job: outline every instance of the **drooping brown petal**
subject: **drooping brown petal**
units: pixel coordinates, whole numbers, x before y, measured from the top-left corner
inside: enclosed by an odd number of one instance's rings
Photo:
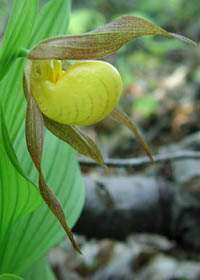
[[[120,48],[128,41],[137,37],[148,35],[162,35],[176,38],[187,42],[196,45],[196,43],[189,39],[183,36],[168,32],[154,24],[148,21],[138,17],[132,16],[123,16],[91,32],[85,33],[80,35],[57,37],[46,40],[42,42],[31,51],[29,55],[30,60],[31,59],[95,59],[102,58],[111,54],[115,52]]]
[[[26,100],[28,101],[29,95],[30,91],[31,93],[30,86],[30,78],[31,74],[32,64],[31,60],[27,60],[27,62],[26,62],[24,71],[23,76],[23,89]]]
[[[85,156],[89,157],[94,160],[101,165],[101,166],[106,167],[104,163],[103,158],[99,149],[92,139],[87,136],[77,128],[69,125],[61,124],[47,118],[47,117],[43,116],[45,125],[53,134],[65,142],[66,142],[70,145],[77,151]]]
[[[31,93],[27,90],[28,88],[29,80],[23,83],[26,88],[26,92],[28,100],[27,112],[26,117],[26,139],[28,150],[37,169],[39,174],[39,186],[40,192],[44,200],[50,209],[57,218],[68,236],[75,250],[81,253],[81,252],[73,237],[73,236],[66,222],[66,218],[63,210],[58,200],[45,181],[42,171],[41,167],[41,163],[43,148],[43,141],[44,135],[43,137],[44,124],[43,117]],[[27,77],[27,74],[24,75]]]
[[[50,209],[53,213],[58,219],[63,228],[68,236],[75,250],[81,254],[83,254],[82,253],[77,245],[72,233],[68,226],[66,222],[66,218],[62,207],[57,198],[50,188],[48,186],[41,172],[39,174],[39,186],[40,192],[44,200]]]
[[[118,122],[123,124],[129,128],[136,137],[143,147],[147,154],[151,160],[153,163],[154,161],[154,160],[151,153],[149,148],[148,145],[143,138],[139,133],[135,125],[130,119],[127,115],[118,108],[115,108],[111,113],[109,116],[110,117],[114,120]]]
[[[43,148],[43,131],[44,127],[43,118],[41,113],[36,103],[31,94],[29,94],[28,99],[27,111],[26,118],[26,141],[28,149],[28,150],[37,169],[40,173],[41,167],[41,163]]]

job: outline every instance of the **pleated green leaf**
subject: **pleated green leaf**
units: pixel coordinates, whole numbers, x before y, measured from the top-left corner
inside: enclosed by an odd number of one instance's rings
[[[29,55],[29,59],[93,59],[102,58],[106,56],[110,55],[115,52],[130,40],[134,39],[134,38],[146,35],[162,35],[171,37],[179,39],[187,42],[196,45],[196,43],[189,39],[183,36],[168,32],[156,25],[148,21],[138,17],[132,16],[124,16],[117,19],[112,22],[101,27],[91,32],[86,33],[79,35],[65,36],[54,38],[49,39],[42,42],[31,51]]]
[[[0,248],[3,248],[7,233],[17,220],[22,217],[36,209],[42,202],[42,200],[37,188],[24,176],[22,174],[21,167],[18,161],[11,144],[6,128],[2,113],[0,110],[0,155],[1,153],[0,162],[0,169],[1,173],[0,180],[0,241]]]
[[[15,224],[7,235],[6,245],[0,251],[0,272],[15,273],[19,275],[26,272],[31,266],[34,263],[43,256],[66,235],[60,224],[55,218],[55,217],[44,203],[42,206],[31,214],[26,216]],[[43,171],[46,176],[47,181],[58,198],[66,214],[66,217],[69,228],[72,228],[80,214],[84,201],[84,191],[82,179],[76,158],[75,152],[66,144],[54,136],[48,131],[46,131],[45,136],[43,156],[44,162],[43,167]],[[25,156],[25,161],[23,162],[23,166],[29,166],[30,170],[29,176],[34,178],[35,174],[29,164],[29,160]],[[20,143],[19,148],[22,152],[22,156],[23,158],[24,144],[26,143]],[[48,163],[44,160],[48,158]],[[38,179],[36,175],[36,181]]]
[[[23,278],[27,280],[37,280],[41,279],[48,280],[56,280],[55,276],[52,271],[47,262],[45,258],[43,258],[40,260],[29,269],[29,271],[23,275]]]
[[[20,275],[28,269],[65,236],[65,232],[46,205],[44,204],[31,214],[29,214],[16,222],[7,234],[5,242],[0,251],[0,273],[14,273]],[[67,217],[67,221],[70,228],[73,226],[79,216],[83,206],[84,200],[84,191],[82,179],[76,157],[76,155],[70,147],[46,131],[42,166],[47,181],[62,204]],[[22,86],[23,68],[25,59],[21,58],[14,62],[11,70],[5,78],[0,84],[0,99],[4,110],[4,114],[10,138],[21,165],[26,175],[36,184],[38,183],[38,176],[37,171],[27,151],[25,140],[25,124],[24,122],[27,102],[24,97]],[[36,26],[32,27],[33,32],[37,32],[34,42],[29,42],[29,47],[39,42],[36,41],[51,36],[66,34],[69,15],[70,0],[50,0],[43,8],[37,22]],[[41,279],[39,274],[38,279]]]
[[[22,278],[12,274],[2,274],[4,275],[0,275],[0,280],[24,280]]]
[[[38,0],[15,0],[6,31],[4,35],[3,44],[0,50],[0,81],[4,77],[11,67],[15,60],[19,55],[22,49],[27,47],[28,43],[30,40],[31,31],[34,24],[37,13],[38,4]]]
[[[71,1],[69,0],[60,0],[54,1],[56,0],[51,0],[44,5],[37,20],[37,24],[35,26],[31,35],[30,42],[27,46],[31,48],[34,47],[32,46],[38,44],[40,41],[53,36],[66,34],[68,28],[69,22],[69,15],[71,7]]]

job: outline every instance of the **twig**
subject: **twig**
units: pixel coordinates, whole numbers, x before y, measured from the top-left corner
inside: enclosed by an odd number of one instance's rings
[[[177,152],[170,153],[164,154],[160,154],[153,156],[155,163],[157,163],[169,161],[173,160],[194,159],[200,159],[200,152],[194,151],[179,151]],[[112,167],[134,167],[143,166],[147,164],[152,163],[150,159],[147,157],[139,157],[141,158],[123,159],[104,159],[105,165]],[[98,164],[92,160],[83,158],[79,158],[79,161],[80,165],[92,167],[93,166],[98,166]]]

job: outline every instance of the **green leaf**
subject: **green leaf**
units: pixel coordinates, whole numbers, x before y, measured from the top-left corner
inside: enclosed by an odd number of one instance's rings
[[[152,162],[154,162],[154,160],[151,153],[147,143],[146,142],[143,138],[138,131],[136,126],[135,125],[130,119],[127,115],[118,108],[115,108],[111,113],[109,116],[114,120],[118,122],[123,124],[130,129],[130,130],[136,137],[141,144],[145,151],[147,155],[148,155]]]
[[[41,197],[39,193],[37,188],[23,175],[21,168],[13,149],[8,135],[5,123],[3,118],[3,114],[0,110],[0,155],[1,153],[0,162],[0,168],[1,172],[0,183],[0,226],[0,248],[3,248],[7,233],[10,227],[20,218],[26,215],[36,209],[42,202]]]
[[[81,154],[85,156],[89,157],[94,160],[102,166],[105,167],[105,166],[102,155],[94,141],[82,132],[77,128],[72,126],[61,124],[47,118],[47,117],[43,116],[45,125],[53,134],[62,140],[70,145]]]
[[[34,47],[32,46],[38,44],[39,41],[43,40],[52,36],[61,35],[63,35],[67,33],[69,22],[69,18],[71,6],[71,1],[69,0],[51,0],[46,3],[43,7],[40,13],[39,18],[37,18],[37,22],[31,36],[30,41],[29,47]]]
[[[15,61],[11,68],[11,71],[10,71],[2,82],[0,82],[0,99],[4,113],[4,117],[6,122],[9,135],[12,142],[14,142],[24,119],[25,119],[26,106],[26,102],[24,96],[22,88],[23,67],[25,60],[26,59],[21,59],[16,61]]]
[[[19,55],[22,49],[27,47],[27,43],[29,42],[31,33],[30,31],[34,25],[35,19],[37,14],[38,0],[15,0],[13,8],[10,17],[6,31],[4,35],[3,43],[2,47],[0,51],[0,81],[4,77],[16,59]]]
[[[12,274],[2,274],[4,275],[0,275],[0,280],[24,280],[22,278]]]
[[[187,42],[196,45],[193,41],[183,36],[168,32],[154,24],[148,21],[138,17],[132,16],[123,16],[114,21],[99,28],[91,32],[79,35],[58,37],[52,38],[44,41],[37,46],[30,52],[29,57],[31,59],[93,59],[102,58],[106,56],[110,55],[115,52],[130,40],[140,36],[149,35],[162,35],[176,38]]]
[[[7,241],[5,246],[0,251],[0,273],[6,272],[19,274],[20,275],[26,271],[34,263],[46,253],[54,246],[63,239],[65,233],[60,224],[55,218],[55,217],[45,204],[44,204],[31,214],[21,219],[13,226],[11,231],[7,235]],[[84,189],[82,179],[74,151],[66,144],[55,137],[50,132],[46,131],[45,136],[43,158],[43,171],[46,176],[46,179],[65,210],[67,222],[70,229],[72,228],[80,214],[84,203]],[[29,162],[26,157],[23,165],[29,166]],[[24,150],[24,143],[21,143],[19,149]],[[34,175],[33,171],[30,167],[30,176]]]
[[[32,266],[31,269],[30,269],[23,275],[24,279],[29,280],[36,280],[40,279],[49,280],[56,280],[55,276],[52,271],[47,262],[45,258],[40,259],[42,260],[37,261],[37,263]]]
[[[65,237],[65,232],[44,203],[42,206],[32,213],[17,221],[7,234],[7,239],[0,251],[0,273],[16,273],[20,275],[29,268],[55,245]],[[84,201],[84,191],[82,179],[76,157],[74,151],[66,144],[55,137],[46,130],[45,136],[43,158],[43,170],[47,181],[58,198],[63,207],[67,217],[67,221],[70,228],[74,225],[81,212]],[[0,83],[0,99],[4,108],[5,118],[10,138],[13,144],[21,165],[27,176],[36,184],[38,180],[37,171],[31,160],[26,147],[25,138],[25,122],[24,124],[26,102],[23,94],[22,85],[23,69],[24,59],[20,59],[13,64],[12,69],[4,80]],[[44,6],[35,29],[38,33],[38,38],[45,38],[59,34],[64,34],[66,31],[66,22],[68,22],[67,16],[69,12],[70,1],[64,0],[51,0]],[[62,20],[49,21],[49,18],[58,19],[58,12]],[[49,11],[45,16],[44,10]],[[42,27],[39,25],[43,22]]]

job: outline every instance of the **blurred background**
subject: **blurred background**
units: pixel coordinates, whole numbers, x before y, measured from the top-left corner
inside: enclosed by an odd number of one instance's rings
[[[106,59],[117,67],[122,76],[124,84],[124,95],[121,101],[122,108],[136,121],[140,128],[146,135],[151,144],[155,143],[155,148],[163,144],[173,141],[178,141],[186,134],[198,130],[199,84],[200,80],[199,53],[199,47],[195,48],[180,41],[156,36],[148,36],[142,38],[136,39],[130,42],[116,53]],[[199,16],[200,8],[200,4],[198,0],[185,1],[186,0],[176,0],[164,1],[154,0],[150,1],[142,0],[121,1],[111,0],[106,1],[102,0],[89,1],[85,0],[81,1],[73,0],[72,12],[69,30],[71,34],[86,32],[106,23],[111,21],[117,17],[124,15],[134,15],[142,17],[155,23],[169,31],[184,35],[198,42],[200,35],[200,21]],[[103,143],[105,150],[105,154],[109,156],[115,156],[115,149],[119,156],[135,156],[135,149],[128,142],[116,147],[111,140],[112,145],[111,150],[105,148],[107,144]],[[97,124],[97,129],[101,129],[104,124],[103,130],[112,125],[108,122]],[[122,136],[118,134],[120,141]],[[102,136],[100,141],[104,141]],[[115,134],[115,141],[117,141]]]
[[[178,161],[169,161],[154,165],[142,165],[138,167],[123,167],[103,169],[95,166],[88,166],[82,162],[81,167],[86,187],[86,205],[82,215],[74,230],[84,256],[78,256],[70,247],[66,249],[66,240],[49,253],[49,261],[58,279],[127,280],[131,279],[142,280],[200,280],[200,220],[200,160],[191,158]],[[124,93],[120,103],[121,107],[137,125],[141,133],[149,144],[153,154],[172,154],[178,151],[199,151],[200,147],[200,46],[195,47],[174,39],[157,36],[148,36],[130,41],[115,54],[105,59],[111,63],[118,69],[122,76],[124,84]],[[197,42],[200,38],[200,0],[170,0],[166,1],[154,0],[91,0],[73,0],[69,33],[74,34],[86,32],[111,21],[117,17],[124,15],[135,15],[146,19],[160,26],[170,32],[181,34]],[[83,128],[98,144],[105,158],[126,159],[140,157],[146,155],[134,137],[126,128],[107,119],[94,126]],[[3,35],[12,1],[0,0],[0,41]]]

